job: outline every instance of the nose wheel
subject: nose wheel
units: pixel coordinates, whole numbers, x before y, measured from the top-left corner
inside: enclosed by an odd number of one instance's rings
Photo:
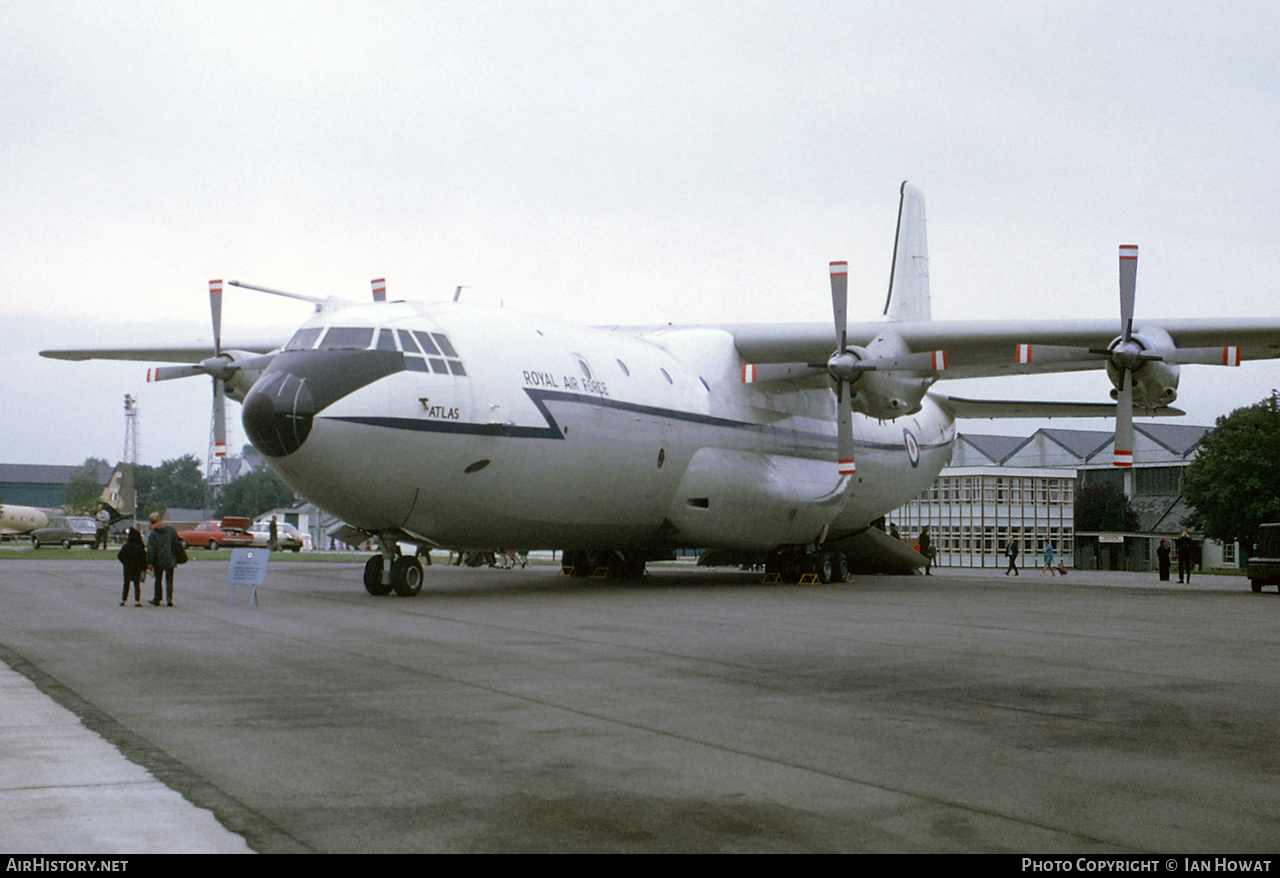
[[[415,557],[402,555],[394,559],[388,572],[385,563],[384,555],[379,554],[371,557],[366,564],[363,578],[366,589],[370,594],[379,597],[388,595],[393,591],[398,595],[404,597],[413,597],[420,593],[424,579],[424,572],[420,561]]]

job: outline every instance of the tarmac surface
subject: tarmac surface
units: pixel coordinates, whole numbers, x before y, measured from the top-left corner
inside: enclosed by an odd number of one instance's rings
[[[74,555],[68,560],[0,560],[0,659],[14,671],[0,674],[0,849],[8,853],[141,853],[149,851],[372,852],[661,851],[1134,853],[1273,853],[1280,849],[1280,687],[1276,673],[1280,596],[1251,593],[1242,577],[1201,577],[1188,588],[1142,575],[1073,572],[1067,579],[941,569],[932,577],[863,577],[841,585],[763,585],[758,574],[660,567],[639,583],[568,579],[545,567],[519,571],[433,567],[418,598],[372,598],[360,586],[362,563],[273,562],[256,608],[242,586],[229,607],[225,562],[195,561],[178,570],[175,608],[118,607],[119,566]]]

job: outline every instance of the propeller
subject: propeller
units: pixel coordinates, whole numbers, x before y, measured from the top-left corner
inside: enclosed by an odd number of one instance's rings
[[[852,425],[852,390],[849,378],[841,377],[832,370],[837,379],[836,391],[837,399],[837,468],[839,476],[854,475],[856,471],[855,449]],[[828,365],[838,359],[854,356],[847,350],[847,262],[830,262],[830,277],[837,348]]]
[[[838,470],[840,475],[853,475],[856,471],[852,418],[856,397],[859,410],[877,417],[891,419],[908,412],[924,393],[930,380],[918,373],[936,373],[948,369],[948,356],[945,350],[911,353],[901,338],[891,328],[882,331],[866,348],[848,344],[848,262],[830,262],[830,276],[836,349],[825,363],[747,363],[742,366],[742,381],[746,384],[801,379],[822,375],[830,376],[836,384],[838,422],[837,441]],[[871,382],[862,380],[865,373],[891,373],[897,371],[915,373],[907,376],[884,375]],[[858,393],[853,387],[860,382]]]
[[[371,280],[372,294],[373,301],[378,302],[386,302],[386,282],[385,278]]]
[[[215,456],[221,458],[226,456],[225,385],[241,368],[256,366],[259,360],[270,362],[270,357],[259,358],[238,364],[230,357],[223,355],[221,347],[221,335],[223,282],[219,280],[210,280],[209,289],[214,347],[214,356],[197,363],[147,369],[147,382],[171,380],[202,375],[211,376],[213,386],[213,408],[214,450]]]
[[[1133,334],[1133,315],[1135,306],[1138,245],[1119,245],[1119,279],[1121,334],[1108,348],[1090,348],[1050,345],[1018,344],[1015,350],[1015,359],[1019,364],[1084,363],[1105,359],[1118,376],[1116,392],[1116,427],[1113,464],[1118,467],[1132,467],[1134,440],[1133,416],[1134,402],[1134,374],[1148,362],[1161,362],[1172,365],[1187,364],[1237,366],[1241,363],[1240,348],[1236,346],[1201,348],[1179,348],[1161,331],[1161,335],[1168,345],[1149,345]]]

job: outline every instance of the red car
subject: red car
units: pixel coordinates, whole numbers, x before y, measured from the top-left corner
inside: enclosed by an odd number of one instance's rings
[[[190,548],[202,547],[210,550],[215,550],[220,547],[245,547],[253,545],[253,537],[242,528],[229,526],[225,520],[223,522],[213,521],[202,522],[193,530],[178,531],[178,535]]]

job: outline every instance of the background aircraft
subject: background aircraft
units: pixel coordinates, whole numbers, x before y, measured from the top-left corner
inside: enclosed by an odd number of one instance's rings
[[[881,321],[848,322],[847,265],[830,264],[833,323],[583,328],[464,302],[426,303],[384,301],[360,305],[313,298],[318,310],[288,342],[221,347],[221,281],[210,282],[215,344],[209,349],[43,351],[50,357],[173,360],[194,354],[204,360],[153,370],[155,381],[208,374],[216,395],[242,400],[245,432],[277,473],[299,493],[382,545],[366,566],[365,585],[371,593],[417,594],[423,568],[397,548],[402,541],[443,548],[557,548],[576,574],[602,568],[630,576],[679,545],[715,549],[726,557],[757,558],[788,580],[812,571],[824,580],[841,577],[848,566],[911,569],[920,556],[873,528],[873,522],[927,488],[950,458],[957,417],[1114,416],[1117,467],[1131,464],[1134,414],[1173,414],[1181,363],[1236,365],[1243,359],[1280,356],[1280,321],[1135,319],[1136,246],[1120,247],[1120,320],[932,322],[923,196],[903,183],[888,301]],[[1102,368],[1112,380],[1114,403],[975,400],[934,391],[937,380]]]
[[[0,537],[12,537],[27,534],[36,529],[44,527],[48,524],[48,514],[44,510],[33,507],[8,504],[0,504]]]

